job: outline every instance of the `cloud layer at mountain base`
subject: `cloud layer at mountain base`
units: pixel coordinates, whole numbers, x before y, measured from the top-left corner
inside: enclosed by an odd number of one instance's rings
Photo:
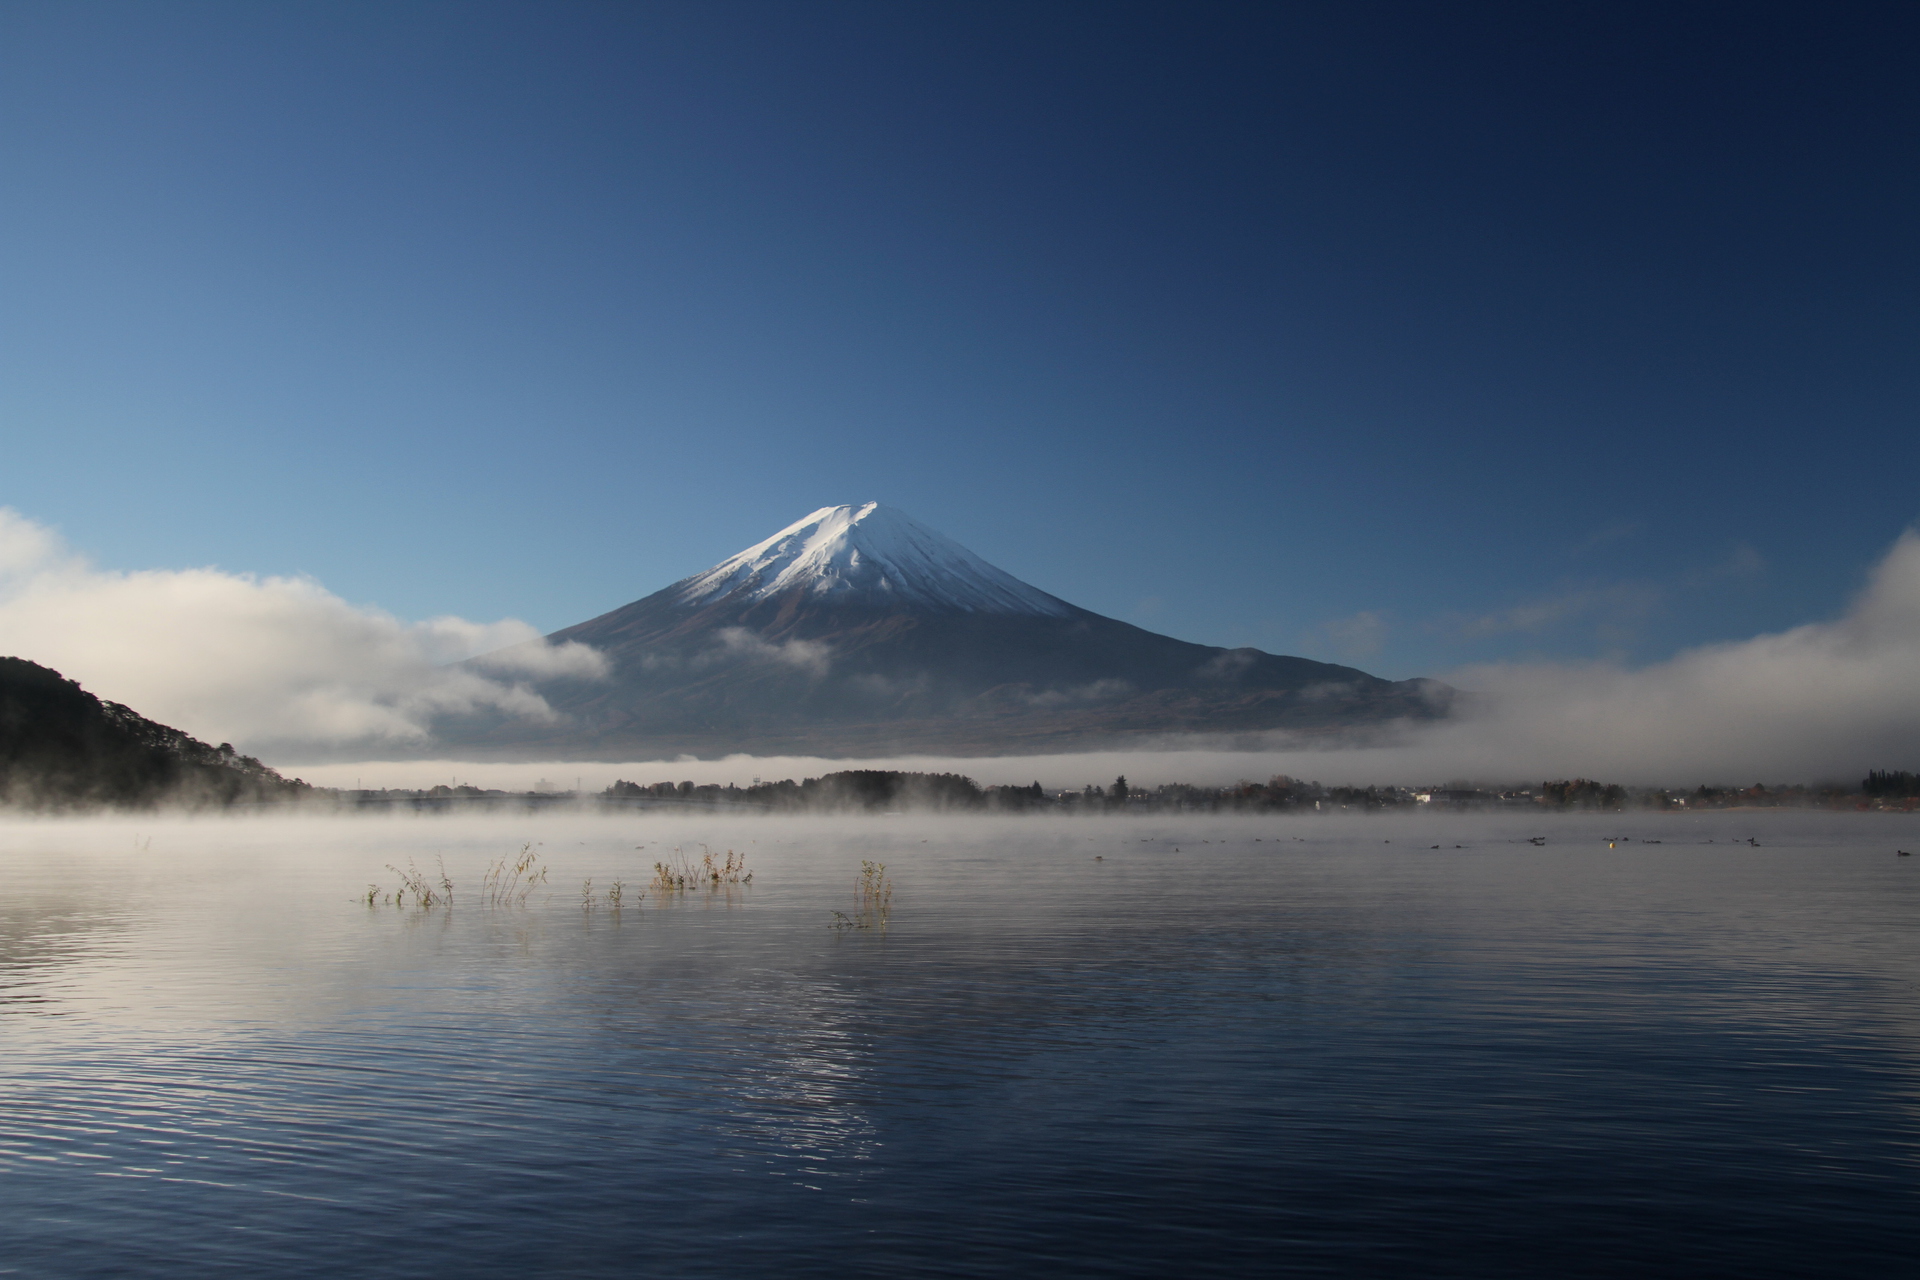
[[[309,579],[242,575],[211,568],[121,573],[101,570],[73,553],[50,530],[0,507],[0,653],[32,659],[84,684],[92,693],[199,736],[264,752],[339,743],[418,743],[433,715],[490,709],[539,721],[553,714],[527,681],[549,675],[604,675],[604,658],[582,645],[548,645],[533,627],[515,620],[481,624],[450,616],[408,624],[380,611],[351,605]],[[446,665],[479,652],[492,655],[484,672]]]
[[[1897,540],[1846,613],[1836,620],[1684,652],[1667,661],[1632,671],[1605,664],[1500,664],[1453,673],[1451,683],[1485,693],[1477,709],[1461,720],[1421,735],[1402,748],[1465,775],[1523,777],[1544,773],[1581,774],[1627,781],[1856,779],[1869,767],[1912,767],[1920,754],[1920,535],[1910,531]]]

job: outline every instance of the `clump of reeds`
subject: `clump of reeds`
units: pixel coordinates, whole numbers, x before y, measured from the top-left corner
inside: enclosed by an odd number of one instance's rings
[[[886,929],[889,920],[893,888],[884,863],[862,860],[862,871],[856,883],[855,912],[851,916],[836,910],[831,912],[834,918],[828,927],[836,929]]]
[[[694,887],[698,879],[698,868],[677,849],[674,854],[654,863],[654,875],[650,888],[664,893],[681,892]]]
[[[730,849],[718,859],[703,845],[703,855],[697,863],[676,848],[674,857],[654,863],[655,876],[649,887],[664,893],[683,893],[694,888],[718,889],[752,884],[753,873],[747,870],[745,856]]]
[[[861,876],[859,882],[859,896],[864,907],[884,911],[890,907],[892,888],[885,864],[863,859]]]
[[[751,884],[753,874],[747,870],[745,856],[728,849],[723,860],[717,862],[709,850],[703,857],[703,871],[712,886],[739,884]]]
[[[445,868],[443,858],[438,862],[439,876],[437,884],[429,881],[424,873],[418,869],[410,857],[408,867],[404,871],[390,863],[386,867],[399,878],[399,885],[390,892],[383,892],[377,884],[370,884],[362,899],[369,907],[388,904],[398,907],[406,906],[410,897],[417,909],[430,909],[436,906],[452,906],[454,894],[454,886]]]
[[[502,858],[490,864],[483,880],[482,898],[488,907],[523,906],[534,889],[547,882],[548,869],[541,864],[541,855],[534,851],[534,845],[528,842],[512,861]]]
[[[624,881],[616,879],[603,891],[596,892],[590,877],[583,880],[580,892],[580,903],[583,913],[590,913],[603,906],[618,917],[621,911],[625,893]]]

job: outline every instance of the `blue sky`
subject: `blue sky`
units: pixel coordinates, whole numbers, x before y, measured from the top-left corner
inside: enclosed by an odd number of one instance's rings
[[[1395,678],[1506,656],[1654,661],[1684,647],[1835,616],[1920,508],[1913,472],[1920,323],[1919,19],[1900,7],[1722,5],[62,4],[0,6],[0,500],[107,566],[298,574],[402,616],[518,617],[551,631],[650,592],[825,504],[881,499],[1033,583],[1085,606],[1190,639],[1346,660]]]

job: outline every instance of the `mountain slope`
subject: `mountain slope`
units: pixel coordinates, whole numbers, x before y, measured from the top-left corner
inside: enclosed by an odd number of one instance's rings
[[[551,682],[540,689],[561,717],[548,727],[477,721],[444,727],[448,739],[470,749],[608,756],[744,751],[849,754],[918,750],[980,754],[1121,744],[1170,733],[1243,733],[1274,729],[1325,730],[1437,715],[1436,686],[1420,681],[1389,682],[1352,668],[1247,649],[1229,650],[1180,641],[1078,608],[1014,578],[898,511],[874,503],[823,509],[711,569],[549,638],[589,644],[610,656],[614,674],[608,682]]]
[[[100,700],[55,671],[18,657],[0,657],[0,803],[36,808],[149,805],[162,802],[203,805],[292,798],[311,791],[305,782],[289,781],[251,757],[238,756],[230,745],[209,746],[178,730],[150,721],[120,704]]]

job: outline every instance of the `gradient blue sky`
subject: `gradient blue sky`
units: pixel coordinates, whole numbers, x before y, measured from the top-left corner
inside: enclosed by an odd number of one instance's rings
[[[1075,603],[1190,639],[1347,660],[1396,678],[1499,656],[1659,658],[1681,647],[1834,615],[1919,508],[1915,408],[1920,385],[1920,10],[1826,5],[357,4],[0,4],[0,498],[113,569],[200,566],[315,577],[338,594],[406,616],[520,617],[548,631],[593,616],[706,566],[822,504],[882,499]]]

